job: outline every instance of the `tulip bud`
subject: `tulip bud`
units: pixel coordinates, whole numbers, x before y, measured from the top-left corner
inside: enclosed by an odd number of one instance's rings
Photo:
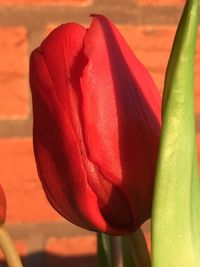
[[[4,224],[6,217],[6,198],[3,190],[0,184],[0,227],[3,223]]]
[[[60,214],[73,223],[87,229],[105,232],[114,235],[121,235],[135,230],[147,219],[151,216],[151,210],[154,179],[160,132],[160,121],[161,99],[154,83],[148,72],[132,52],[114,25],[106,17],[95,15],[90,27],[86,29],[80,25],[73,23],[62,25],[53,31],[32,54],[30,62],[30,84],[32,92],[34,125],[33,130],[34,150],[38,173],[47,196],[51,204]]]

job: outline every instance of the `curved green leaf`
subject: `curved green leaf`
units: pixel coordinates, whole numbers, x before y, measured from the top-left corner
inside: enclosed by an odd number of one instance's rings
[[[179,24],[167,69],[163,99],[162,113],[163,119],[160,148],[156,176],[155,191],[153,204],[152,227],[152,255],[153,267],[200,267],[200,187],[198,169],[194,112],[194,61],[195,49],[198,21],[198,0],[187,0],[181,20]]]

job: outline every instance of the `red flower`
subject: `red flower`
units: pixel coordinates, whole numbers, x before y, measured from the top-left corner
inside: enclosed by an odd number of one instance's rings
[[[4,224],[6,217],[6,198],[3,190],[1,184],[0,187],[0,225]]]
[[[73,223],[87,229],[101,231],[116,235],[124,234],[136,229],[147,219],[151,216],[151,209],[154,179],[160,132],[160,118],[161,100],[153,81],[147,71],[131,51],[120,34],[110,21],[103,16],[95,15],[89,30],[75,23],[60,26],[51,33],[38,49],[32,53],[30,65],[30,82],[32,91],[34,124],[33,132],[35,156],[39,175],[47,196],[51,204],[60,214]]]

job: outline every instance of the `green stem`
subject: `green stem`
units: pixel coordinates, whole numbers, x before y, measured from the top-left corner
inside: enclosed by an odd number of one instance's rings
[[[121,237],[117,236],[111,236],[110,239],[111,255],[111,257],[112,267],[122,267],[123,265],[122,260],[122,256],[121,241]]]
[[[0,248],[2,249],[3,253],[4,254],[9,267],[23,267],[23,266],[19,257],[17,253],[11,238],[4,226],[0,226]]]
[[[97,254],[98,267],[121,267],[123,266],[122,261],[121,242],[121,237],[113,236],[108,235],[103,233],[97,233],[98,247],[98,256]]]
[[[130,234],[131,235],[123,236],[122,239],[122,243],[123,257],[124,267],[150,267],[151,265],[151,261],[148,250],[145,238],[143,233],[141,229],[138,229],[137,231]]]
[[[100,267],[112,267],[111,258],[111,252],[109,236],[103,233],[99,233],[101,232],[97,233],[97,242],[98,246],[97,259],[97,266]]]

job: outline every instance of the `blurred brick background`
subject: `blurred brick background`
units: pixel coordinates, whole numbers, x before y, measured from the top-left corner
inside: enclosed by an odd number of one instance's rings
[[[38,179],[34,162],[31,136],[32,124],[31,104],[28,80],[28,68],[30,52],[39,45],[41,41],[52,28],[60,23],[76,21],[88,26],[90,22],[89,13],[100,13],[106,15],[115,22],[129,44],[139,58],[149,70],[154,78],[161,93],[162,92],[165,70],[176,27],[185,1],[181,0],[0,0],[0,182],[4,187],[8,201],[7,227],[15,241],[18,250],[26,267],[39,266],[47,267],[95,266],[95,259],[96,243],[94,234],[80,229],[66,222],[51,208],[45,197]],[[197,127],[197,139],[200,147],[200,33],[199,30],[196,58],[195,79],[195,107]],[[0,258],[3,263],[3,257],[0,253]],[[2,266],[6,266],[4,262]]]

